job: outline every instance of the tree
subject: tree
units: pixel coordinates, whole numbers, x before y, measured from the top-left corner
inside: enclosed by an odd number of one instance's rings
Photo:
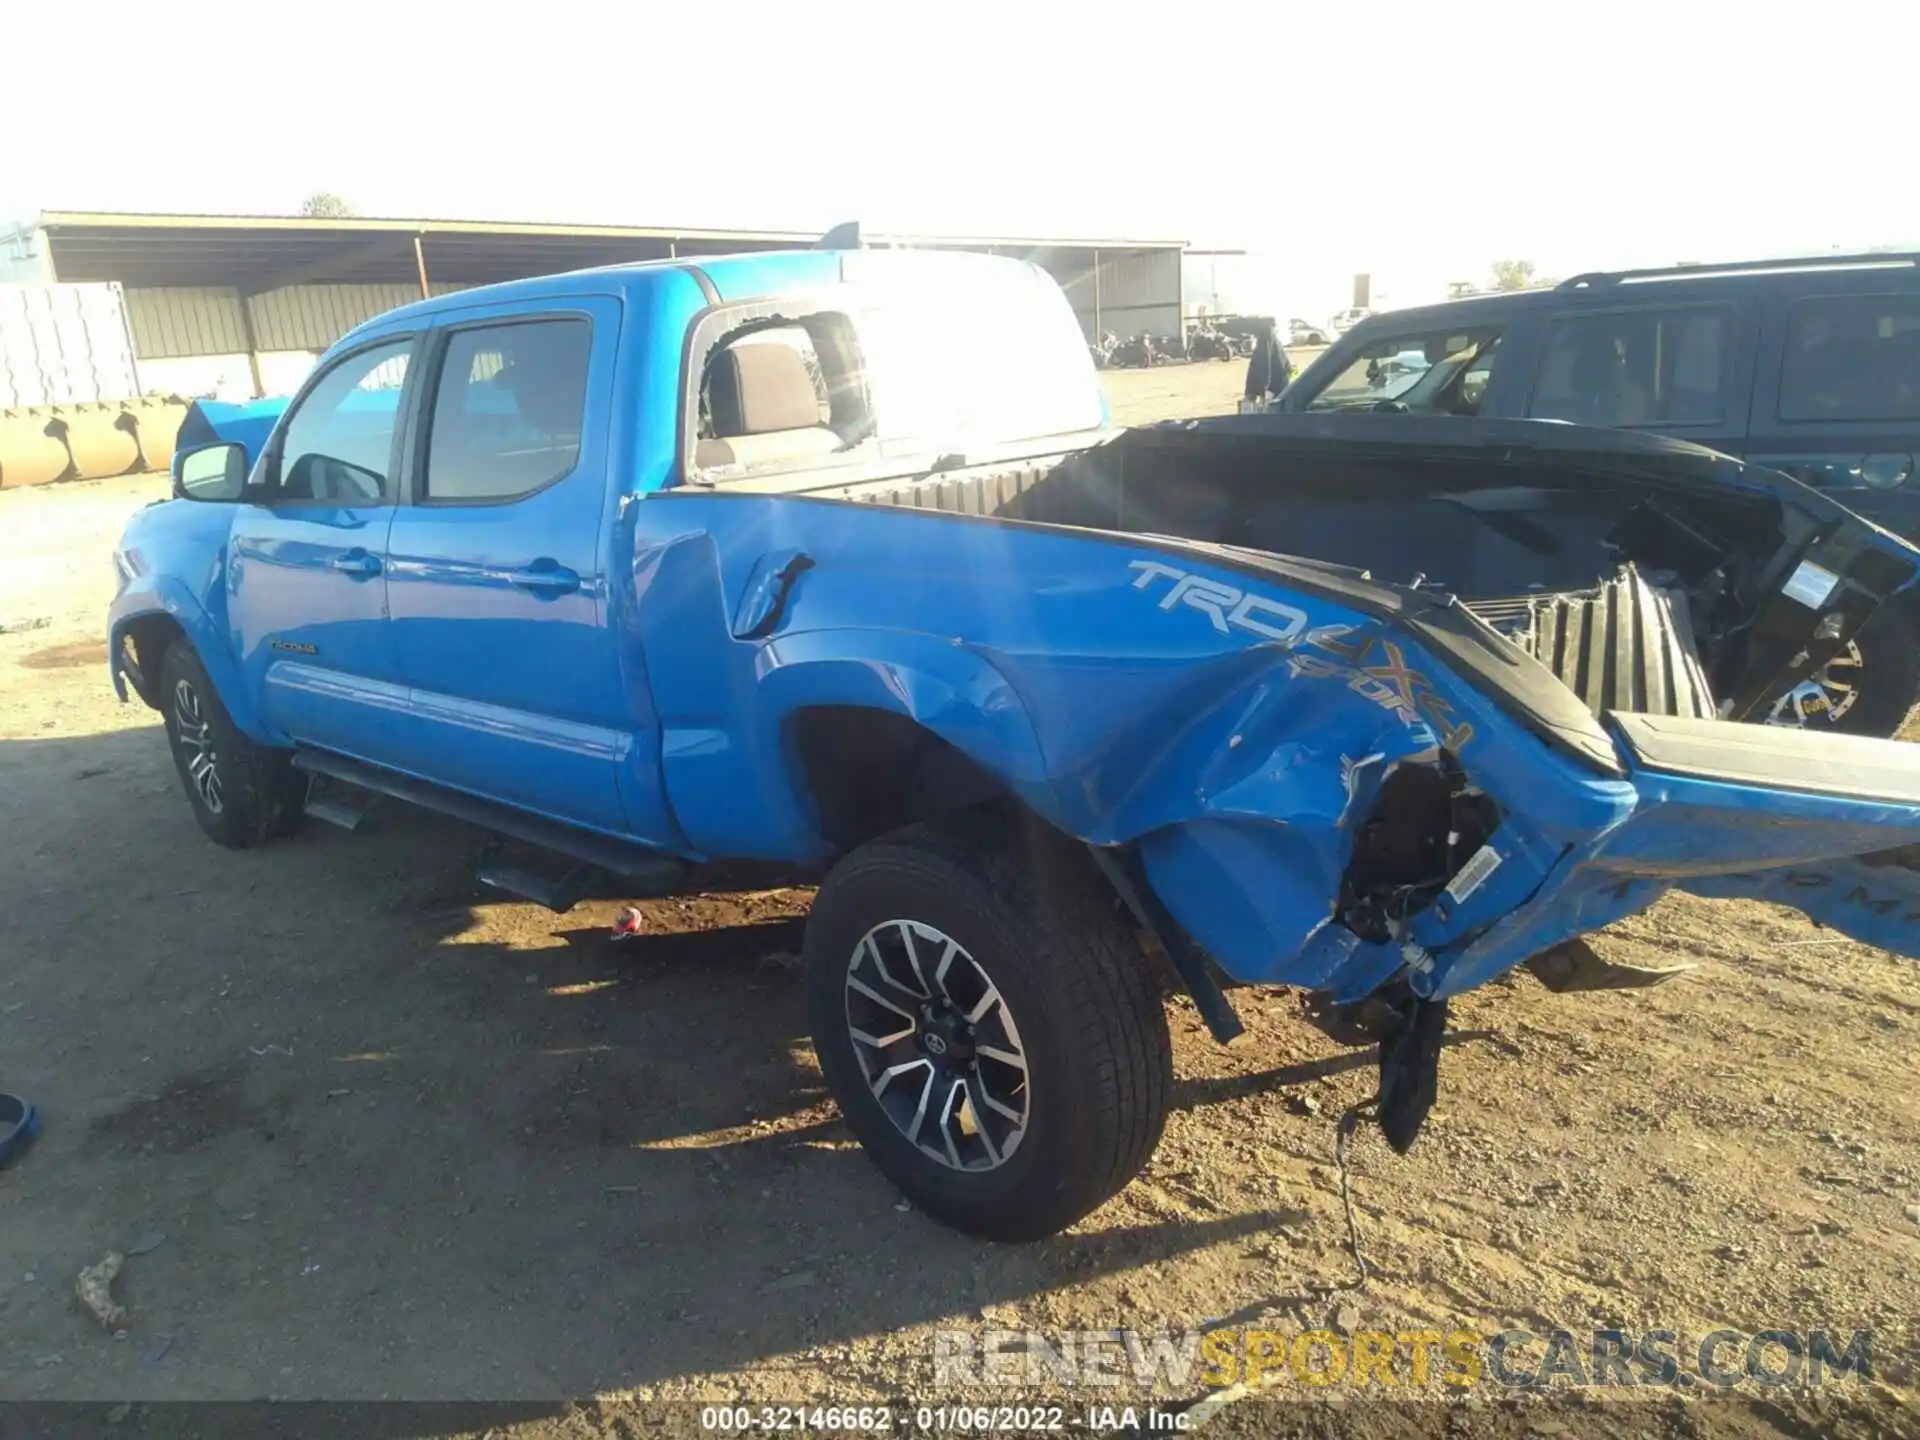
[[[326,218],[339,218],[350,217],[353,213],[351,205],[343,198],[333,193],[322,190],[314,192],[302,202],[298,213],[303,217]]]
[[[1535,273],[1535,266],[1530,260],[1496,260],[1491,267],[1495,290],[1508,291],[1524,289],[1530,284]]]

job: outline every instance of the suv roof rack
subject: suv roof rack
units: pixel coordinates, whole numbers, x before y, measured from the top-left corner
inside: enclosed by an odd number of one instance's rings
[[[1885,266],[1920,266],[1920,253],[1890,251],[1843,255],[1784,258],[1714,264],[1700,263],[1616,271],[1594,271],[1577,274],[1559,283],[1555,289],[1564,290],[1594,288],[1635,280],[1711,276],[1731,274]]]

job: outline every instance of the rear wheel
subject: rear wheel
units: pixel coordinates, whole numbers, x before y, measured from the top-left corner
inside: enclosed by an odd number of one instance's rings
[[[919,1207],[959,1230],[999,1240],[1032,1240],[1056,1233],[1117,1193],[1145,1165],[1163,1129],[1171,1081],[1170,1040],[1154,977],[1132,933],[1087,858],[1056,838],[972,814],[956,821],[911,826],[857,848],[828,877],[815,899],[805,943],[809,1014],[819,1060],[851,1129],[883,1173]]]
[[[1815,674],[1786,692],[1771,705],[1766,717],[1770,723],[1887,738],[1897,733],[1920,692],[1920,630],[1905,607],[1890,605],[1882,609],[1844,649]]]
[[[290,753],[256,744],[235,726],[196,653],[184,640],[168,646],[160,666],[159,702],[170,747],[186,795],[202,830],[217,843],[234,848],[250,847],[287,833],[298,823],[301,807],[301,777],[292,769]]]

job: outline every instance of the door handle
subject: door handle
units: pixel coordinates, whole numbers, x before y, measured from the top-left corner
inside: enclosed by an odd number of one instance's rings
[[[513,585],[542,596],[555,597],[578,590],[581,580],[576,572],[549,560],[539,560],[532,565],[509,572],[507,579]]]
[[[334,570],[355,578],[367,578],[379,574],[382,568],[380,559],[364,550],[357,548],[332,557],[329,563]]]

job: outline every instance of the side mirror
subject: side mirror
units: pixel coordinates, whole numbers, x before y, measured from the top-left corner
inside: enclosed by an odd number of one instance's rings
[[[245,485],[249,467],[246,446],[236,443],[221,443],[175,454],[172,464],[172,491],[175,497],[201,502],[226,503],[239,501]]]

